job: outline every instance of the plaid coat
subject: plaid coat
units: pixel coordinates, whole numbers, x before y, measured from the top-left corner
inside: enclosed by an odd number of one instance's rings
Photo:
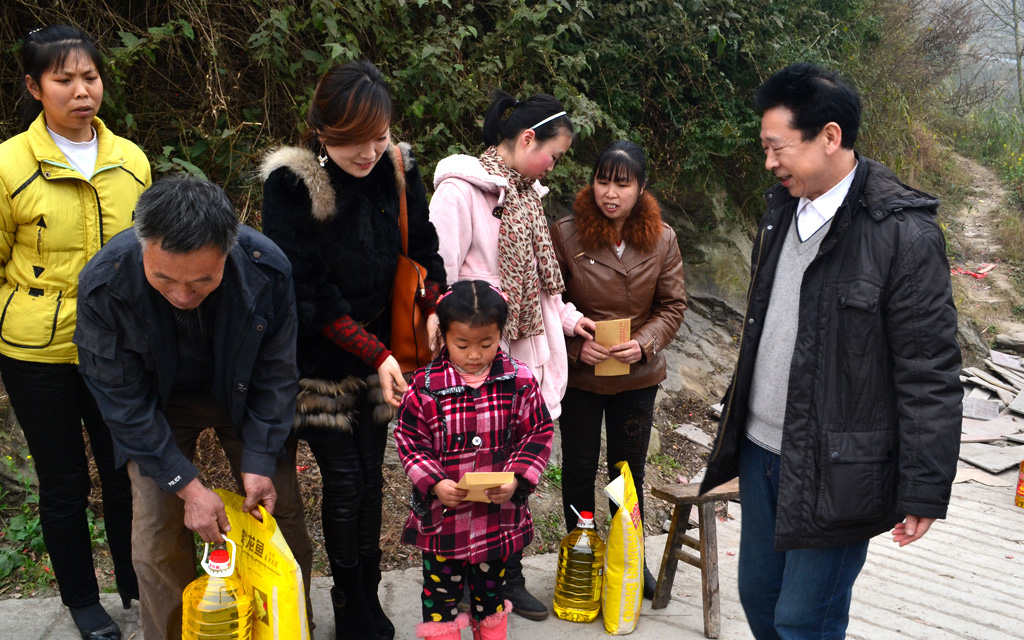
[[[526,500],[537,484],[550,456],[553,426],[537,382],[528,367],[499,350],[484,384],[478,390],[467,386],[454,369],[445,349],[435,360],[415,373],[402,401],[395,438],[400,459],[413,485],[411,509],[401,540],[430,553],[477,563],[502,557],[528,546],[533,536],[532,518]],[[520,484],[512,499],[502,505],[466,501],[449,510],[429,489],[447,477],[457,482],[468,471],[512,471]]]

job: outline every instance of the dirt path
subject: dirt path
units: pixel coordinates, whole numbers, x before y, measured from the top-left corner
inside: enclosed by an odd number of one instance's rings
[[[999,333],[1024,333],[1024,300],[1019,283],[1020,274],[1003,257],[996,230],[1001,215],[1011,206],[997,176],[989,169],[969,159],[953,154],[962,171],[971,177],[971,186],[960,208],[952,212],[944,211],[940,212],[940,220],[946,227],[956,304],[959,312],[973,320],[986,342],[990,342]],[[994,265],[981,279],[958,271],[962,270],[977,273],[985,269],[985,265]]]

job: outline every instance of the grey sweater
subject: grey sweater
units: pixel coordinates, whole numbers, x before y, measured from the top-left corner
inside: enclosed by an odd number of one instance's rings
[[[753,442],[774,453],[780,454],[791,364],[798,328],[798,315],[801,285],[805,271],[817,253],[821,242],[831,225],[831,220],[827,222],[805,241],[800,241],[794,216],[782,248],[764,323],[763,336],[760,341],[753,374],[746,436]]]

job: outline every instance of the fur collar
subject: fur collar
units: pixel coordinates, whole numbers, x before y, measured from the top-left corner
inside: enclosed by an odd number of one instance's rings
[[[588,186],[578,193],[574,205],[576,229],[585,251],[593,251],[602,247],[614,246],[619,239],[612,224],[598,207],[595,200],[592,186]],[[648,253],[654,249],[661,235],[661,212],[658,201],[646,190],[641,195],[622,228],[622,239],[630,246],[642,253]]]
[[[302,181],[310,195],[313,217],[322,222],[334,216],[336,212],[336,195],[326,168],[320,166],[313,151],[306,147],[287,146],[274,149],[267,153],[260,166],[259,172],[260,180],[265,181],[276,169],[286,167]],[[409,172],[415,164],[410,145],[404,142],[397,145],[390,145],[386,151],[390,161],[396,146],[401,150],[405,173]]]

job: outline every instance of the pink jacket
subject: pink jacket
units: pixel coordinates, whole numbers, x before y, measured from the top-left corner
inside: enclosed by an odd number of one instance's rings
[[[479,279],[500,286],[497,245],[500,219],[492,215],[492,211],[504,201],[507,180],[487,173],[475,156],[454,155],[442,160],[436,167],[434,177],[435,193],[430,203],[430,219],[439,236],[439,253],[444,262],[449,284],[460,280]],[[552,296],[542,292],[540,301],[545,334],[511,341],[506,347],[510,355],[528,366],[539,382],[543,398],[553,419],[560,415],[560,403],[567,387],[568,365],[564,335],[572,335],[576,324],[583,317],[573,304],[563,302],[561,294]],[[538,181],[534,187],[542,196],[548,192]]]
[[[394,436],[403,468],[413,484],[411,511],[402,534],[402,541],[434,554],[466,560],[476,564],[522,550],[533,538],[533,527],[527,499],[536,486],[550,456],[553,428],[536,382],[528,368],[499,350],[484,384],[478,390],[467,386],[451,364],[445,348],[429,366],[415,372],[403,399]],[[507,471],[516,474],[520,485],[512,499],[503,504],[465,501],[454,508],[445,508],[430,489],[443,479],[459,480],[468,471]]]

